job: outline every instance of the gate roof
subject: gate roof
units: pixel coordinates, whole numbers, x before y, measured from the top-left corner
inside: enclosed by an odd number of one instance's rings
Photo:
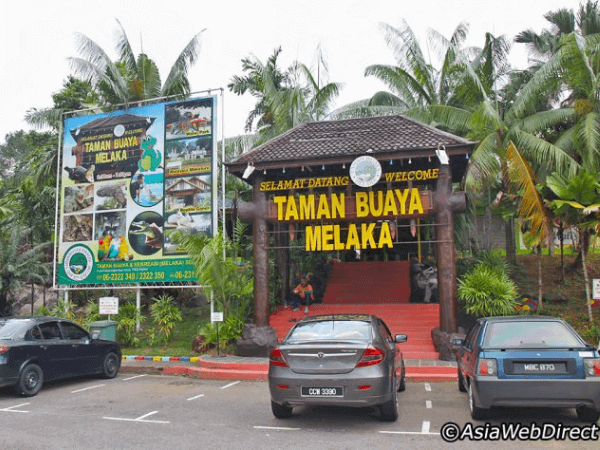
[[[307,166],[349,163],[359,156],[367,154],[382,160],[393,160],[424,157],[434,157],[436,149],[444,147],[452,161],[460,155],[462,160],[471,153],[476,143],[424,124],[402,115],[389,115],[333,121],[310,122],[302,124],[241,155],[226,165],[231,173],[239,177],[249,164],[261,170],[288,168]],[[453,173],[453,178],[461,179],[467,164],[460,164],[462,174]]]

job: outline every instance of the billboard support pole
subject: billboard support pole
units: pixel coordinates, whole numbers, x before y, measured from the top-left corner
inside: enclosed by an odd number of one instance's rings
[[[139,316],[141,312],[141,289],[138,284],[138,286],[136,290],[136,308],[137,312],[136,319],[136,332],[140,333],[140,325]]]
[[[58,229],[59,213],[59,200],[61,196],[59,195],[60,183],[62,172],[60,168],[61,167],[62,151],[63,118],[63,112],[61,109],[59,120],[58,144],[57,153],[56,186],[55,217],[55,232],[53,250],[53,286],[56,287],[57,285],[56,281],[57,275],[58,251],[59,236],[57,235],[59,228]]]
[[[64,310],[65,314],[68,313],[68,308],[69,296],[68,292],[69,292],[66,288],[64,291],[64,301],[65,305],[64,306]]]
[[[214,322],[213,318],[214,306],[214,294],[215,293],[211,292],[210,306],[211,322],[211,326]]]

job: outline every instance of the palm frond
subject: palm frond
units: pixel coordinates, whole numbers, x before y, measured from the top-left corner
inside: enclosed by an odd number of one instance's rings
[[[508,177],[507,186],[514,186],[515,193],[520,193],[521,197],[519,208],[519,215],[530,223],[532,234],[542,240],[547,240],[552,236],[550,219],[544,206],[543,200],[537,188],[537,180],[530,165],[520,152],[513,142],[510,142],[506,151],[506,156]]]
[[[207,29],[203,29],[193,37],[180,54],[173,65],[169,74],[162,88],[162,96],[180,95],[184,96],[190,93],[190,88],[187,76],[190,68],[195,63],[201,48],[201,35]]]

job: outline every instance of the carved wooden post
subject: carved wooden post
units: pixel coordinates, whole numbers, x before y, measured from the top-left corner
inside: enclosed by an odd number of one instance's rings
[[[259,187],[263,177],[257,176],[255,180],[253,192],[253,200],[255,207],[253,230],[253,241],[254,273],[255,277],[254,284],[255,316],[255,324],[260,327],[269,325],[269,276],[268,253],[268,226],[267,222],[268,204],[265,192],[261,191]]]
[[[459,209],[457,204],[460,199],[452,198],[452,177],[449,164],[442,164],[440,168],[439,177],[436,184],[435,201],[436,220],[439,225],[437,229],[437,254],[438,288],[440,307],[440,328],[442,332],[455,333],[458,329],[458,311],[456,299],[456,269],[455,262],[456,252],[454,242],[454,232],[453,209]]]

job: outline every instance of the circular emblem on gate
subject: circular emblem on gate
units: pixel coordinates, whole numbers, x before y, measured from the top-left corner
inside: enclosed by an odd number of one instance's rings
[[[377,183],[381,177],[382,173],[382,169],[378,160],[371,156],[365,156],[367,155],[356,158],[351,164],[349,173],[352,181],[360,187],[370,187]]]
[[[324,357],[324,353],[320,352],[317,354],[317,355],[319,359],[322,359]]]

